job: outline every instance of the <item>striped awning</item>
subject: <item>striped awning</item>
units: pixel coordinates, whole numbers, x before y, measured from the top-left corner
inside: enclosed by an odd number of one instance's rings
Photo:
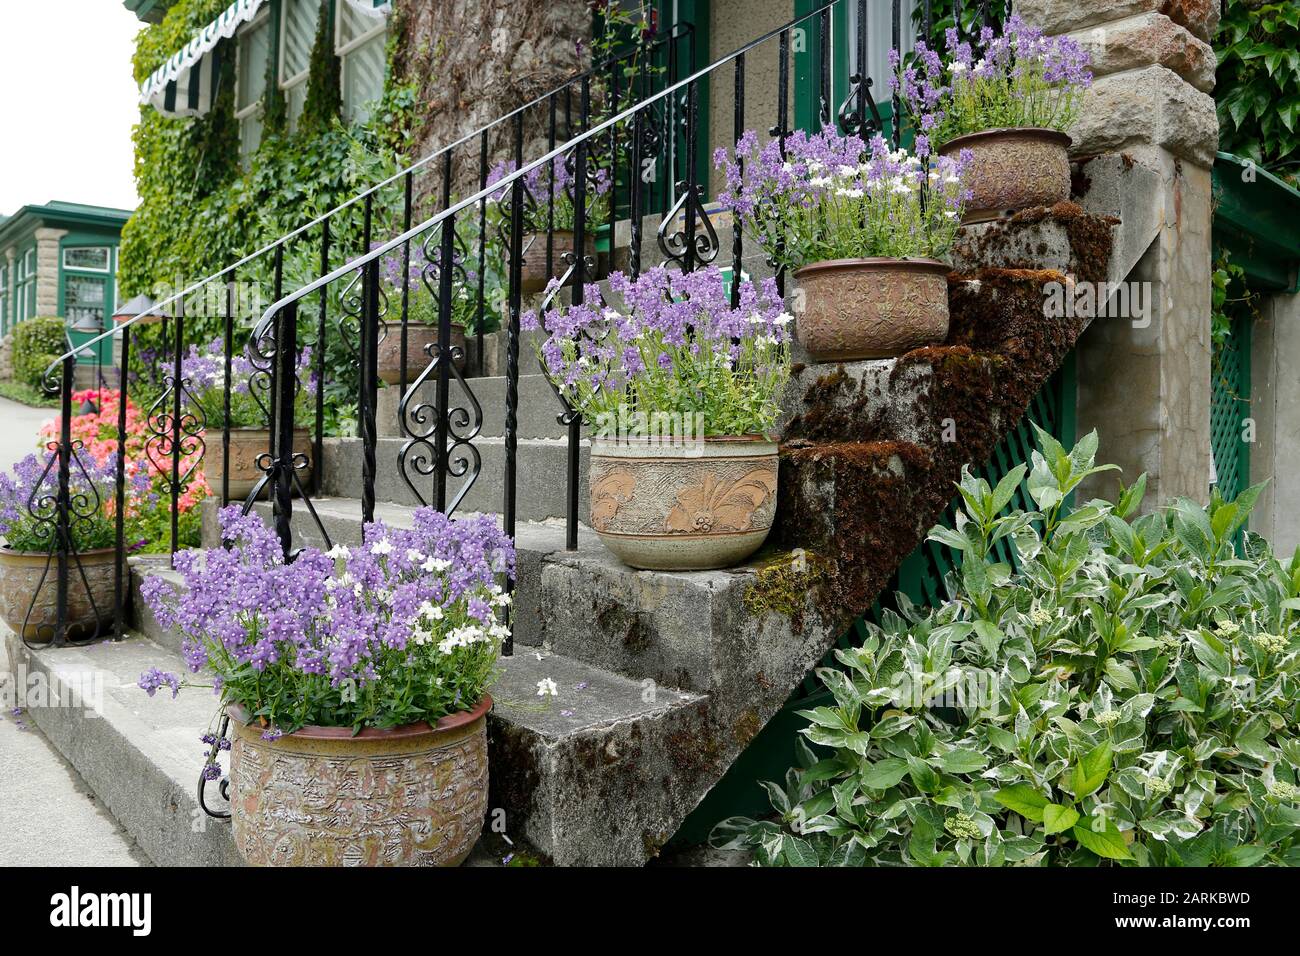
[[[237,0],[197,34],[181,50],[174,54],[141,85],[140,103],[154,106],[160,112],[169,117],[202,116],[208,112],[213,102],[221,66],[217,49],[221,40],[231,38],[241,26],[252,21],[267,0]],[[391,0],[344,0],[352,7],[369,16],[382,17],[391,12]]]
[[[240,26],[252,20],[267,0],[237,0],[191,39],[181,50],[174,54],[142,84],[140,102],[152,105],[167,117],[204,116],[210,109],[215,96],[216,82],[220,72],[220,63],[215,51],[221,40],[232,37]]]

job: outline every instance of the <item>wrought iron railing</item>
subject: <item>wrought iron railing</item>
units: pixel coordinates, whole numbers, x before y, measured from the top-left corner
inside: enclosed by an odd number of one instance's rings
[[[687,54],[685,76],[664,75],[651,65],[645,44],[624,60],[610,61],[453,143],[258,251],[62,356],[47,372],[49,387],[62,395],[60,433],[49,447],[50,491],[34,490],[30,509],[51,521],[50,567],[57,576],[56,614],[47,635],[58,645],[71,637],[66,618],[70,588],[85,582],[71,526],[90,503],[77,500],[72,475],[82,450],[70,427],[76,354],[119,335],[122,393],[117,420],[115,634],[123,636],[128,585],[124,527],[128,440],[128,385],[133,333],[162,315],[162,374],[146,418],[145,453],[168,497],[168,551],[180,548],[180,501],[207,451],[208,429],[185,367],[185,349],[196,344],[185,311],[194,294],[224,283],[219,349],[222,368],[221,502],[230,502],[232,368],[235,361],[250,363],[249,389],[265,415],[270,440],[256,461],[260,476],[242,504],[246,512],[266,493],[286,559],[294,555],[293,508],[296,495],[327,546],[330,538],[312,503],[321,488],[326,384],[341,371],[325,359],[328,345],[342,345],[354,375],[361,457],[360,519],[374,520],[379,470],[395,467],[416,499],[451,514],[461,506],[484,466],[478,444],[485,413],[464,370],[465,349],[453,342],[452,322],[457,296],[466,289],[477,315],[476,340],[482,364],[487,256],[495,248],[505,277],[495,300],[506,337],[501,515],[507,534],[516,531],[523,268],[530,258],[556,278],[537,306],[543,312],[562,294],[580,304],[602,269],[588,239],[605,229],[612,261],[617,222],[628,219],[627,270],[635,276],[643,267],[645,217],[660,214],[655,240],[663,262],[687,272],[718,259],[724,247],[704,202],[706,187],[695,159],[702,134],[700,99],[704,83],[728,82],[734,92],[732,123],[711,137],[730,147],[745,131],[747,66],[756,50],[776,50],[775,121],[768,131],[784,147],[791,130],[792,41],[801,31],[818,30],[827,51],[834,7],[856,7],[858,63],[865,63],[868,0],[829,0],[700,69]],[[849,76],[849,95],[833,110],[831,70],[818,70],[818,123],[865,135],[887,130],[868,75]],[[400,340],[399,446],[394,463],[379,461],[378,349],[394,325]],[[415,278],[436,301],[437,333],[415,378],[407,385],[413,243],[424,261]],[[566,427],[566,546],[577,548],[582,417],[553,385],[559,423]],[[237,315],[235,279],[268,258],[274,302],[259,315]],[[294,445],[304,343],[313,345],[312,455],[304,456]],[[333,233],[349,211],[359,214],[357,247],[345,263],[332,267]],[[315,238],[313,278],[286,293],[286,258]],[[438,167],[436,210],[415,224],[416,172]],[[738,304],[745,251],[740,221],[733,216],[730,247],[732,304]],[[545,150],[526,163],[528,119],[538,108],[544,111]],[[452,194],[461,169],[476,172],[477,190],[461,199]],[[651,42],[671,49],[692,31],[684,25]],[[894,46],[904,30],[899,0],[891,1]],[[397,263],[401,278],[385,293],[380,269]],[[492,154],[490,137],[504,131],[509,146],[505,157]],[[931,3],[920,8],[918,32],[932,33]],[[559,208],[572,211],[571,237],[557,229]],[[493,180],[488,161],[505,158],[511,167]],[[650,171],[667,173],[669,188],[652,190]],[[976,26],[989,19],[987,0],[977,5]],[[887,132],[898,145],[903,127],[892,119]],[[315,466],[311,481],[302,477],[310,456]],[[310,301],[314,308],[310,325],[302,321]],[[453,379],[463,399],[452,405]]]

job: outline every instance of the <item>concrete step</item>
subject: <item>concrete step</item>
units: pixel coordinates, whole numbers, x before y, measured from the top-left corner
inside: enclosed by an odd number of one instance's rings
[[[545,377],[540,374],[520,375],[517,414],[517,437],[521,439],[557,439],[567,437],[567,427],[560,425],[557,419],[562,407]],[[468,379],[467,383],[482,412],[481,435],[485,437],[503,437],[505,433],[506,381],[504,375]],[[379,390],[376,413],[377,429],[381,437],[406,438],[400,427],[399,407],[401,392],[395,385]],[[436,382],[427,382],[418,388],[408,407],[408,422],[413,432],[428,429],[410,417],[424,405],[434,405],[436,398]],[[463,408],[472,415],[472,408],[459,381],[453,378],[450,383],[450,405],[452,409]]]
[[[641,684],[556,654],[521,648],[513,658],[503,658],[491,692],[496,704],[489,720],[491,809],[502,808],[508,836],[562,865],[615,865],[644,862],[644,833],[663,843],[694,805],[695,794],[673,785],[673,756],[708,710],[705,696]],[[141,672],[151,667],[186,674],[180,652],[142,635],[125,640],[72,649],[13,650],[31,673],[40,673],[56,691],[51,701],[71,702],[73,688],[90,688],[83,706],[32,707],[32,717],[156,863],[168,865],[239,865],[227,823],[203,815],[195,791],[206,751],[199,738],[215,721],[216,703],[203,689],[185,689],[175,701],[164,691],[150,699],[136,684]],[[538,683],[548,678],[559,686],[556,696],[538,696]],[[208,790],[210,807],[223,806],[215,786]]]
[[[517,444],[516,516],[525,522],[564,518],[567,513],[568,448],[566,439],[524,439]],[[505,439],[481,436],[472,442],[482,461],[478,475],[458,510],[463,511],[495,512],[502,510],[504,499]],[[362,469],[363,444],[360,438],[333,438],[324,440],[323,495],[360,498],[363,486]],[[404,440],[383,437],[376,442],[376,500],[415,507],[421,503],[404,478],[398,461]],[[427,500],[433,501],[433,477],[418,473],[417,454],[431,455],[431,448],[415,446],[408,457],[407,473]],[[585,439],[580,447],[578,486],[578,520],[586,521],[588,513],[587,472],[589,449]],[[454,497],[464,480],[448,476],[448,503]]]

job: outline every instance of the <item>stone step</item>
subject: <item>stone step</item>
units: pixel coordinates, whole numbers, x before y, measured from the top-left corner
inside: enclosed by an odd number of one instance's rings
[[[516,514],[521,521],[564,519],[567,513],[568,440],[558,439],[521,439],[517,446]],[[482,460],[478,475],[459,507],[460,511],[496,512],[502,510],[504,499],[505,439],[479,436],[472,443]],[[361,498],[363,444],[360,438],[331,438],[324,441],[323,495]],[[405,441],[395,438],[380,438],[376,445],[376,471],[375,494],[378,501],[415,507],[421,503],[404,478],[398,460]],[[578,521],[588,520],[588,490],[587,473],[589,448],[585,439],[580,446],[578,485]],[[419,473],[415,459],[420,453],[431,456],[432,447],[414,446],[408,458],[407,472],[427,500],[433,501],[433,478]],[[447,493],[449,505],[465,480],[448,476]]]
[[[644,862],[644,833],[663,843],[693,806],[693,795],[672,786],[674,756],[708,708],[702,695],[643,685],[558,655],[523,649],[512,658],[503,658],[491,692],[495,705],[489,720],[491,808],[504,810],[506,833],[561,865],[623,865]],[[136,686],[140,673],[152,667],[180,674],[187,673],[179,652],[140,635],[83,648],[25,650],[10,640],[10,652],[29,674],[40,674],[53,690],[46,707],[31,706],[30,716],[86,780],[154,862],[163,865],[239,865],[228,822],[207,818],[197,803],[197,778],[206,753],[199,737],[216,724],[217,704],[205,690],[187,687],[174,701],[165,690],[150,698]],[[555,696],[538,696],[538,683],[548,678],[559,687]],[[214,785],[208,789],[209,807],[224,806]]]
[[[520,375],[517,411],[517,438],[522,439],[557,439],[567,437],[568,428],[557,421],[562,406],[545,377],[540,374]],[[503,437],[505,433],[506,381],[504,375],[468,379],[467,384],[482,413],[481,435],[485,437]],[[399,406],[402,396],[396,385],[379,390],[376,417],[378,434],[382,437],[406,438],[400,427]],[[420,411],[420,405],[434,405],[436,398],[436,382],[426,382],[417,389],[408,406],[408,421],[412,431],[422,431],[428,426],[422,426],[410,416]],[[472,407],[460,382],[453,378],[449,388],[451,409],[463,408],[472,416]]]

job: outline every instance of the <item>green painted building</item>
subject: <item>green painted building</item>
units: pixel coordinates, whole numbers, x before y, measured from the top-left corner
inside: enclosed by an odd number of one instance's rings
[[[131,214],[129,210],[53,201],[43,205],[26,205],[10,216],[0,217],[0,338],[9,333],[19,321],[38,316],[64,317],[74,342],[91,338],[110,323],[117,297],[115,280],[121,229]],[[100,357],[103,364],[111,364],[111,353],[106,347]]]

